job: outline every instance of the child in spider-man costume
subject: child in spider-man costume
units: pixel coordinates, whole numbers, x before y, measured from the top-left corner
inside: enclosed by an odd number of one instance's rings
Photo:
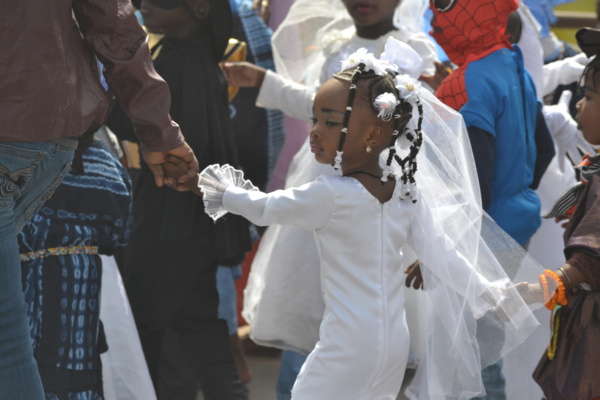
[[[497,223],[519,243],[526,246],[541,223],[539,199],[534,191],[543,172],[554,155],[554,147],[541,113],[541,106],[537,101],[534,83],[524,68],[522,55],[518,47],[510,44],[505,33],[508,17],[518,6],[517,0],[430,0],[434,15],[431,34],[458,68],[443,81],[436,94],[442,101],[462,114],[468,129],[480,183],[483,207]],[[501,365],[494,365],[483,371],[483,377],[489,399],[505,399],[503,378],[500,371]],[[494,327],[477,327],[483,334]]]

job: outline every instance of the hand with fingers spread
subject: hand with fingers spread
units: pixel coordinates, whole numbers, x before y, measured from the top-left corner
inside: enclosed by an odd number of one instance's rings
[[[572,97],[572,91],[565,90],[562,93],[557,104],[553,105],[544,106],[543,109],[544,118],[546,122],[559,151],[558,157],[559,167],[564,170],[565,161],[568,157],[574,163],[578,163],[583,154],[595,152],[593,148],[584,138],[581,131],[579,130],[577,122],[572,118],[569,111],[569,107]]]

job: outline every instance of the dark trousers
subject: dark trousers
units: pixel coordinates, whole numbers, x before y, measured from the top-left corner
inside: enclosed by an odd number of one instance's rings
[[[239,378],[229,342],[229,335],[225,321],[218,319],[218,306],[219,300],[216,285],[217,262],[212,257],[208,248],[203,249],[190,243],[156,241],[149,243],[148,237],[133,234],[126,250],[122,272],[148,366],[159,400],[195,400],[199,382],[206,400],[247,400],[246,390]]]

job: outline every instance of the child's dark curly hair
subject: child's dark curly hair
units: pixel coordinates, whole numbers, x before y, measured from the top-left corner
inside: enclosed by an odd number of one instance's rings
[[[596,57],[592,58],[585,68],[580,78],[579,82],[579,86],[583,86],[586,80],[591,80],[594,87],[597,87],[596,83],[597,81],[597,76],[600,71],[600,59],[597,55]]]

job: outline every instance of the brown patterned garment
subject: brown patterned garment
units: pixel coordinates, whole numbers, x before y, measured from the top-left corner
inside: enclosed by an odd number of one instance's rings
[[[544,354],[533,375],[548,400],[588,400],[600,397],[600,323],[600,173],[591,178],[576,207],[572,217],[565,230],[565,254],[568,263],[578,269],[585,278],[585,282],[591,290],[577,288],[568,296],[569,304],[561,309],[556,318],[560,318],[558,330],[558,342],[555,359],[551,360]]]

